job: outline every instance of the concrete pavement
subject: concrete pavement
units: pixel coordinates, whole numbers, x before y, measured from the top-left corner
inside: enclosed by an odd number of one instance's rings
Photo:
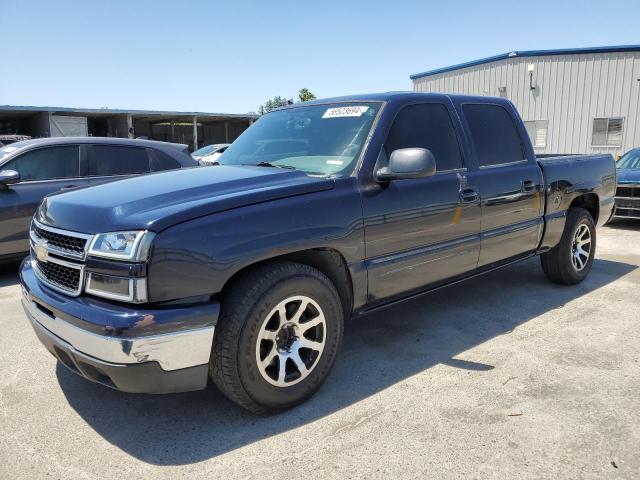
[[[348,324],[336,368],[322,390],[305,405],[278,416],[258,417],[239,409],[211,387],[202,392],[163,396],[126,395],[89,382],[66,370],[40,345],[21,310],[14,267],[1,270],[0,281],[0,478],[14,479],[53,478],[283,478],[640,478],[640,363],[640,222],[621,222],[599,230],[597,257],[590,277],[577,287],[562,287],[546,282],[536,258]]]

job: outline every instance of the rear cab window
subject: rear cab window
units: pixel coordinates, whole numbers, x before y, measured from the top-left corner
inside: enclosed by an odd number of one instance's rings
[[[436,103],[429,103],[405,106],[397,115],[391,127],[384,146],[387,159],[394,150],[404,148],[426,148],[432,152],[436,161],[437,172],[443,172],[461,169],[464,167],[460,147],[450,114],[444,105]]]
[[[89,171],[89,176],[96,176],[131,175],[146,173],[150,173],[150,160],[146,148],[112,145],[88,145]]]
[[[489,168],[518,163],[527,161],[519,133],[513,118],[505,108],[499,105],[491,104],[463,104],[462,108],[470,130],[475,148],[480,168]]]

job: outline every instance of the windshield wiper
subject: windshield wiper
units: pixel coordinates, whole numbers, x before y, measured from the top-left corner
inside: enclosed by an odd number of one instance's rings
[[[295,170],[296,168],[290,165],[278,164],[273,164],[269,162],[263,161],[260,162],[256,164],[247,164],[245,165],[251,166],[266,167],[270,167],[288,169]]]

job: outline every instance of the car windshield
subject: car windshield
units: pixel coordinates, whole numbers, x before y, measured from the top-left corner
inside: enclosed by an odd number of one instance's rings
[[[640,149],[635,149],[628,152],[617,162],[616,167],[619,169],[640,169]]]
[[[16,143],[5,146],[1,148],[0,149],[0,162],[1,162],[8,156],[19,148],[16,144],[17,142]]]
[[[200,156],[205,156],[210,154],[214,152],[220,148],[220,146],[218,145],[209,145],[204,147],[203,147],[193,152],[193,155]]]
[[[381,104],[371,102],[345,103],[303,106],[274,111],[263,116],[239,137],[217,161],[223,165],[254,165],[293,168],[315,175],[328,175],[345,176],[351,174],[355,166],[356,160],[365,142]]]

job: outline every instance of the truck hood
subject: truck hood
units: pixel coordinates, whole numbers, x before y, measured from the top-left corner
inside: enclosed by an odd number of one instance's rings
[[[640,169],[617,169],[617,184],[640,184]]]
[[[131,178],[83,189],[52,195],[45,198],[37,214],[39,221],[59,228],[90,234],[103,232],[144,229],[157,232],[184,221],[222,211],[280,198],[331,189],[335,185],[333,180],[321,177],[312,177],[302,172],[265,167],[241,166],[217,166],[183,169]]]

